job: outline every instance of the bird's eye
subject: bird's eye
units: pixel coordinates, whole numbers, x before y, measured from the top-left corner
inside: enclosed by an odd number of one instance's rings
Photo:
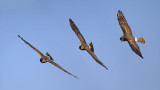
[[[120,40],[123,41],[123,38],[121,36]]]
[[[81,50],[81,46],[79,46],[80,51]]]
[[[42,58],[40,58],[40,62],[42,62]]]

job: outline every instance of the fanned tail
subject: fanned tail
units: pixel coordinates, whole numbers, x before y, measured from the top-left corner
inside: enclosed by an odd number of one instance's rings
[[[90,50],[93,52],[94,52],[94,50],[93,43],[91,41],[88,45]]]
[[[51,60],[55,61],[53,59],[48,52],[46,52],[46,56],[49,56]]]
[[[146,43],[143,37],[141,38],[136,38],[135,36],[135,41],[138,42],[145,44]]]

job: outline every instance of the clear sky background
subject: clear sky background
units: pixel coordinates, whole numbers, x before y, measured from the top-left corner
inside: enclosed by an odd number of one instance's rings
[[[160,90],[160,0],[88,0],[0,0],[0,72],[0,90]],[[139,37],[144,37],[146,41],[146,45],[139,43],[138,44],[145,59],[142,59],[132,51],[127,42],[121,42],[120,38],[123,34],[117,19],[117,13],[120,9],[124,14],[133,32],[134,36]],[[108,71],[97,63],[95,61],[86,51],[79,50],[80,41],[72,30],[69,23],[69,18],[71,18],[76,24],[88,43],[92,41],[94,45],[96,55],[109,69]],[[40,56],[20,39],[17,36],[18,34],[38,49],[44,54],[47,52],[56,60],[54,61],[73,74],[79,77],[78,80],[62,71],[53,65],[48,63],[44,64],[40,63]]]

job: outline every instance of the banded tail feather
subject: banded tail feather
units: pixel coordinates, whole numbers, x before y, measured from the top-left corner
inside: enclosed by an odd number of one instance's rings
[[[145,38],[136,38],[135,36],[135,41],[138,42],[145,44],[146,43],[144,39]]]
[[[91,41],[88,45],[90,50],[93,52],[94,52],[94,50],[93,43]]]

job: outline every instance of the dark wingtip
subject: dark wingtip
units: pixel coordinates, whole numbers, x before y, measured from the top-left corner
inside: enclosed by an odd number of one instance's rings
[[[109,69],[105,66],[102,67],[104,67],[108,70]]]
[[[76,76],[73,76],[77,79],[80,79]]]
[[[143,59],[143,56],[140,57]]]
[[[20,38],[23,39],[20,35],[16,35]]]
[[[139,55],[143,60],[143,57],[140,53]]]
[[[118,17],[122,15],[122,11],[120,10],[118,10],[117,17]]]
[[[108,70],[108,68],[102,63],[100,64],[99,62],[99,64]]]
[[[106,69],[108,70],[107,66]]]
[[[118,12],[121,12],[121,10],[118,10]]]
[[[68,19],[70,20],[68,21],[73,22],[71,18]]]

